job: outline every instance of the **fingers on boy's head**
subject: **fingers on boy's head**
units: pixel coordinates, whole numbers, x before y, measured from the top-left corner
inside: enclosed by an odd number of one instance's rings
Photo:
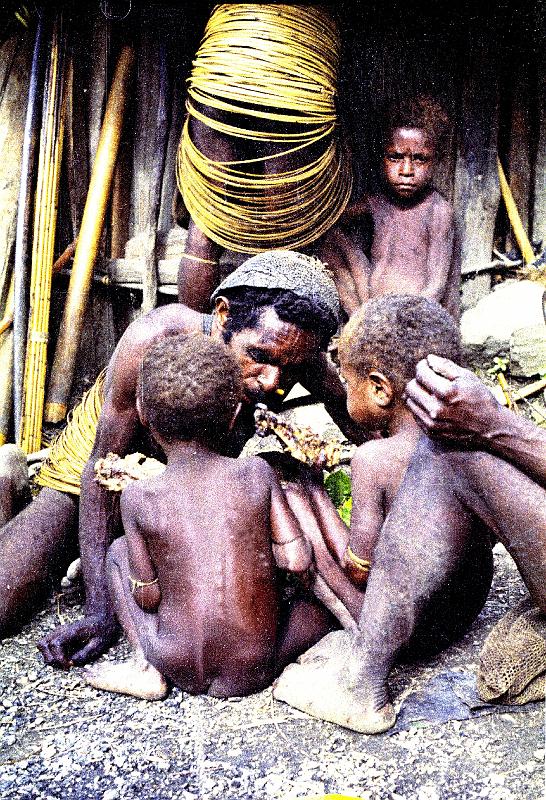
[[[224,344],[200,333],[170,335],[155,341],[147,351],[142,362],[139,381],[139,399],[141,408],[149,425],[167,441],[196,439],[202,441],[209,442],[227,432],[243,393],[243,381],[240,367],[235,357]]]
[[[352,316],[343,331],[338,351],[343,365],[349,366],[364,378],[373,370],[381,371],[392,383],[400,397],[407,382],[414,377],[417,364],[431,353],[459,362],[461,358],[461,342],[459,328],[449,313],[438,303],[421,297],[408,295],[390,295],[367,302]]]

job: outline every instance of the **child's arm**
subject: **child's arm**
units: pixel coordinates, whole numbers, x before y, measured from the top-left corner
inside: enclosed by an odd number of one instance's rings
[[[429,244],[427,256],[427,284],[420,293],[424,297],[441,302],[445,297],[450,295],[449,280],[459,281],[459,276],[450,270],[453,254],[454,232],[453,209],[442,197],[433,207],[429,227]]]
[[[352,583],[362,589],[366,584],[374,548],[384,520],[381,484],[377,471],[378,458],[374,456],[378,445],[374,442],[368,442],[358,448],[351,462],[352,484],[352,506],[350,531],[346,527],[323,487],[317,484],[309,484],[309,492],[328,548],[342,567]]]
[[[145,611],[153,612],[157,610],[161,599],[161,593],[155,568],[150,556],[145,539],[142,535],[139,523],[140,511],[144,506],[141,488],[136,484],[132,484],[123,491],[121,497],[121,507],[122,519],[127,542],[128,556],[130,590],[137,605]]]
[[[337,225],[332,228],[321,241],[318,254],[320,259],[325,263],[332,272],[342,307],[349,316],[353,313],[369,298],[369,287],[370,263],[364,254],[356,248],[348,235]]]
[[[275,561],[279,568],[296,573],[304,573],[312,566],[312,547],[305,537],[297,518],[289,506],[276,476],[272,472],[271,479],[271,509],[270,513],[272,548]]]

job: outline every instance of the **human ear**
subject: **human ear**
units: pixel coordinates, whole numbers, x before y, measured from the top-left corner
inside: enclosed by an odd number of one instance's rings
[[[391,381],[382,373],[378,371],[371,371],[368,376],[369,385],[372,397],[375,403],[381,407],[386,408],[392,403],[394,396],[394,390]]]
[[[229,317],[229,300],[223,296],[218,296],[215,301],[214,315],[216,319],[218,325],[221,329],[225,328],[227,321]]]

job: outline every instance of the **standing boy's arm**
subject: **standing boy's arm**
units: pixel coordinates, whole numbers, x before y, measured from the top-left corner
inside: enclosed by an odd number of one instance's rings
[[[157,573],[149,552],[146,541],[140,530],[140,511],[144,509],[146,501],[141,488],[138,484],[131,484],[122,493],[120,504],[127,545],[128,555],[129,573],[127,577],[134,600],[140,608],[146,611],[156,611],[161,599],[161,592],[158,582]]]
[[[459,277],[457,273],[450,269],[452,264],[454,237],[454,224],[452,207],[441,197],[433,205],[428,227],[429,243],[427,258],[427,284],[420,293],[423,297],[441,302],[451,294],[449,283],[454,281],[459,282]]]

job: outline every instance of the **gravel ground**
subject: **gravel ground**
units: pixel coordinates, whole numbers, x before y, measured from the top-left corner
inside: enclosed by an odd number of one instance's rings
[[[439,724],[418,721],[395,735],[365,736],[311,718],[272,699],[271,690],[242,699],[222,700],[189,696],[175,688],[165,701],[153,703],[96,691],[83,682],[79,668],[64,672],[45,667],[35,646],[36,639],[60,623],[76,619],[82,614],[80,589],[73,589],[52,598],[49,604],[20,634],[0,644],[0,799],[19,800],[130,800],[143,797],[185,800],[289,800],[335,793],[370,800],[468,800],[475,798],[533,800],[546,797],[544,710],[542,703],[525,706],[525,710]],[[499,544],[495,547],[495,583],[482,614],[463,640],[430,662],[396,667],[390,682],[396,705],[435,676],[448,670],[475,673],[482,642],[492,626],[527,593],[511,559]],[[332,422],[320,406],[305,406],[305,422],[326,435]],[[124,659],[130,652],[123,639],[103,658]],[[263,439],[250,447],[249,453],[263,447]]]
[[[62,621],[75,620],[81,613],[81,597],[76,589],[56,597],[19,636],[5,640],[0,647],[0,796],[12,800],[36,798],[41,800],[159,798],[245,800],[309,798],[328,793],[340,793],[369,800],[490,798],[496,800],[544,798],[544,716],[542,704],[529,705],[523,713],[505,713],[438,725],[418,722],[399,734],[367,737],[312,719],[272,699],[271,690],[243,699],[226,700],[189,696],[175,689],[165,701],[152,703],[99,692],[84,685],[78,668],[66,673],[45,667],[34,644],[38,637]],[[397,703],[407,694],[444,670],[474,670],[482,641],[492,625],[526,592],[510,558],[497,544],[495,585],[485,608],[475,625],[462,641],[429,663],[396,668],[391,684]],[[128,654],[127,642],[121,641],[106,658],[123,658]]]

